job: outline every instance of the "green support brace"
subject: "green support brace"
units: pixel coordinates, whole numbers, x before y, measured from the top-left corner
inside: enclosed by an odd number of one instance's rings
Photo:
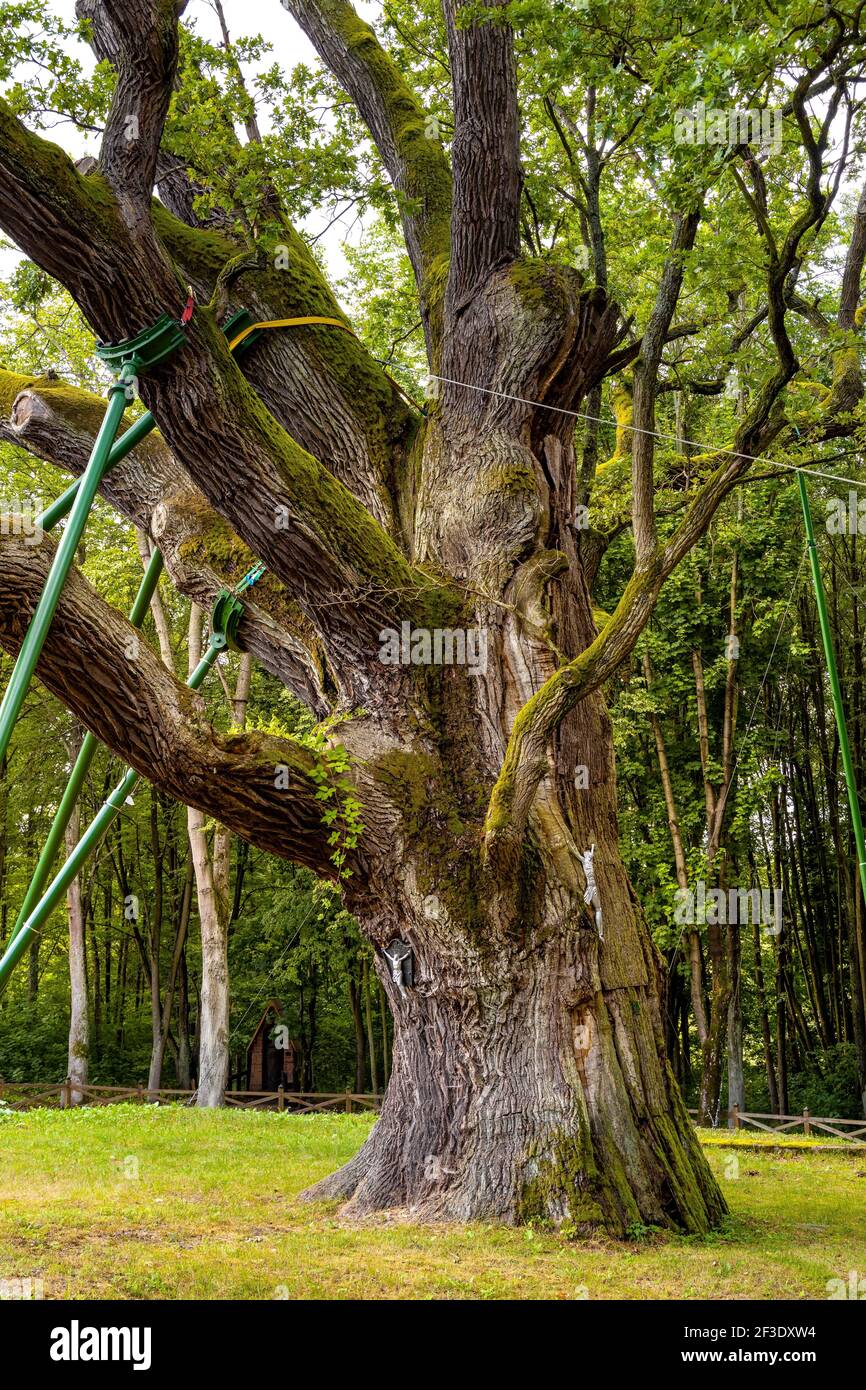
[[[30,623],[0,707],[0,764],[6,755],[13,730],[47,636],[100,484],[118,455],[112,459],[113,447],[136,375],[160,364],[185,342],[185,332],[181,324],[166,314],[134,337],[117,344],[99,344],[97,354],[119,374],[109,389],[108,404],[85,471],[74,489],[68,489],[61,502],[70,499],[68,522],[54,556],[44,588]],[[153,426],[152,416],[149,422],[140,421],[137,438],[126,442],[127,453]],[[53,526],[63,513],[57,505],[47,517]],[[39,518],[44,528],[46,517]]]
[[[10,936],[12,943],[38,901],[63,842],[63,838],[75,805],[99,744],[94,735],[88,732],[83,739],[77,758],[53,821]],[[145,573],[129,617],[130,622],[137,628],[142,626],[163,568],[163,559],[160,551],[154,551]]]
[[[112,446],[102,476],[106,476],[109,471],[135,448],[155,427],[155,420],[151,412],[147,412],[134,422]],[[52,529],[69,513],[84,479],[78,478],[37,519],[37,525],[47,532]]]
[[[125,457],[155,428],[156,422],[152,414],[148,411],[138,418],[130,427],[113,445],[104,470],[103,477]],[[77,479],[37,519],[37,525],[47,532],[52,529],[70,512],[83,479]],[[230,339],[249,325],[252,320],[247,310],[239,310],[223,326],[224,335]],[[251,334],[233,349],[233,355],[244,354],[261,336],[260,331]],[[106,362],[113,360],[124,345],[117,348],[107,345],[103,345],[97,350]]]
[[[99,486],[103,478],[110,450],[126,406],[126,387],[133,374],[127,366],[121,376],[110,388],[108,405],[86,470],[81,480],[64,533],[55,553],[44,588],[24,639],[0,708],[0,763],[5,757],[13,730],[49,630]]]
[[[88,858],[96,849],[107,831],[117,818],[142,774],[129,768],[121,781],[101,808],[39,901],[32,908],[0,960],[0,994],[4,992],[12,971],[33,937],[60,901]],[[207,650],[186,684],[192,689],[198,688],[226,643],[224,634],[213,634]]]
[[[131,452],[156,426],[154,416],[148,411],[117,439],[129,387],[138,371],[151,369],[184,343],[183,327],[165,314],[156,323],[132,339],[118,344],[100,344],[96,349],[102,359],[120,373],[109,391],[109,402],[86,470],[38,519],[37,525],[48,532],[68,515],[69,520],[0,709],[0,758],[4,755],[97,491],[106,473]],[[92,733],[86,734],[0,964],[0,995],[24,949],[117,816],[140,775],[131,769],[108,799],[45,894],[40,898],[98,744]],[[233,592],[221,591],[214,606],[208,650],[186,684],[192,689],[198,688],[218,654],[233,642],[244,607],[235,594],[255,583],[264,572],[264,565],[257,565]],[[130,614],[131,624],[141,627],[163,566],[162,555],[154,552]],[[244,309],[229,319],[222,329],[229,339],[252,322]],[[241,353],[251,347],[262,334],[252,333],[234,351]]]
[[[854,768],[847,731],[842,695],[813,526],[805,476],[802,471],[798,471],[798,484],[803,513],[813,583],[837,729],[857,854],[861,889],[866,903],[866,848]]]

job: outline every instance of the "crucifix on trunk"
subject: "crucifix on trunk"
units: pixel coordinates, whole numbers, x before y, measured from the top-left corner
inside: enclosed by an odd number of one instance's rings
[[[384,950],[384,954],[390,963],[392,979],[399,989],[401,995],[405,995],[405,986],[413,985],[412,954],[411,948],[404,942],[394,938]]]
[[[586,905],[592,904],[595,910],[595,921],[600,941],[604,941],[602,913],[600,895],[596,881],[593,861],[596,846],[594,842],[590,849],[580,855],[582,865],[586,880],[586,887],[583,900]]]

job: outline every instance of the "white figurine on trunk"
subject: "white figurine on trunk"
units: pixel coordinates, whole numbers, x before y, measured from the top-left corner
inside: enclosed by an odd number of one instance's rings
[[[584,894],[584,904],[593,904],[595,911],[595,920],[600,942],[604,940],[601,903],[599,891],[596,881],[593,861],[596,847],[594,842],[590,849],[580,855],[582,865],[586,880],[586,888]]]
[[[405,986],[404,962],[411,957],[411,948],[405,943],[395,938],[384,950],[384,954],[390,963],[392,980],[397,987],[401,995],[405,997],[406,991]]]

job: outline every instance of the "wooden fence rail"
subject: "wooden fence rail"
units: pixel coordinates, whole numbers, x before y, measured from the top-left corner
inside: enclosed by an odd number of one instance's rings
[[[165,1100],[170,1103],[193,1103],[196,1090],[172,1088],[149,1089],[145,1086],[76,1085],[67,1079],[58,1084],[8,1082],[0,1080],[0,1105],[7,1110],[22,1111],[38,1107],[68,1108],[75,1093],[88,1105],[103,1105],[129,1101],[140,1103],[153,1103]],[[335,1110],[347,1113],[358,1111],[376,1111],[381,1107],[381,1095],[346,1092],[324,1093],[301,1093],[280,1087],[275,1091],[224,1091],[226,1106],[247,1109],[273,1109],[298,1113],[310,1113]]]
[[[76,1086],[67,1079],[58,1084],[6,1082],[0,1079],[0,1105],[6,1109],[21,1111],[41,1106],[65,1108],[71,1104],[73,1091],[82,1096],[87,1105],[102,1105],[128,1101],[140,1103],[166,1101],[170,1103],[192,1103],[197,1093],[189,1089],[165,1088],[150,1090],[145,1085],[127,1086],[94,1085]],[[276,1091],[224,1091],[224,1097],[227,1107],[250,1109],[273,1109],[295,1113],[379,1111],[382,1101],[382,1095],[346,1092],[318,1093],[294,1092],[281,1087]],[[730,1130],[739,1130],[751,1127],[772,1134],[790,1133],[800,1127],[807,1137],[818,1131],[845,1140],[853,1147],[866,1147],[866,1120],[814,1116],[807,1110],[796,1116],[740,1111],[735,1105],[724,1117]],[[692,1108],[688,1113],[696,1119],[698,1112]]]
[[[805,1136],[811,1136],[814,1131],[820,1131],[851,1142],[855,1147],[866,1146],[866,1120],[813,1116],[807,1108],[798,1116],[780,1115],[763,1112],[747,1112],[734,1105],[726,1114],[727,1127],[733,1130],[740,1130],[749,1127],[772,1134],[789,1133],[801,1127]],[[691,1109],[688,1114],[696,1118],[699,1111]]]

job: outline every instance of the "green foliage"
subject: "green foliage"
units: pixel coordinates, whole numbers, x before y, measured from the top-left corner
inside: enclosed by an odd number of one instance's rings
[[[688,991],[682,929],[675,919],[677,880],[651,718],[662,726],[690,884],[709,874],[704,776],[717,788],[722,777],[731,568],[737,556],[736,773],[715,875],[764,888],[784,875],[790,936],[781,966],[778,939],[744,937],[742,994],[749,1100],[767,1108],[762,1023],[783,971],[801,1015],[787,1018],[790,1105],[847,1114],[859,1105],[854,1029],[856,959],[847,929],[852,898],[848,823],[805,570],[797,498],[785,466],[802,464],[862,477],[862,406],[856,407],[850,440],[808,437],[842,358],[859,366],[860,340],[835,326],[842,252],[850,230],[865,146],[861,111],[853,102],[847,173],[834,209],[804,241],[788,289],[801,300],[786,321],[800,370],[780,401],[785,415],[766,473],[727,500],[710,532],[668,582],[641,646],[652,662],[650,689],[634,661],[609,686],[618,764],[622,836],[628,867],[668,968],[672,999]],[[699,103],[725,110],[782,107],[852,5],[822,8],[801,0],[777,7],[661,0],[511,0],[506,16],[516,33],[523,174],[522,247],[533,263],[582,266],[587,286],[603,280],[637,340],[647,324],[670,243],[672,211],[702,205],[703,223],[685,265],[677,337],[666,345],[657,400],[656,498],[661,534],[669,534],[776,362],[764,319],[767,249],[757,234],[746,159],[727,143],[679,141],[676,122]],[[363,342],[411,392],[418,391],[427,366],[416,288],[402,240],[401,213],[423,205],[431,190],[398,196],[352,102],[317,61],[286,72],[264,36],[215,39],[195,12],[181,26],[180,66],[163,141],[196,188],[195,209],[250,247],[270,255],[297,223],[320,260],[328,227],[361,227],[339,286]],[[370,954],[329,887],[236,843],[232,867],[232,1047],[237,1055],[268,998],[282,999],[291,1031],[308,1044],[318,1084],[342,1086],[352,1075],[358,1042],[348,1000],[356,1005]],[[182,812],[145,792],[127,809],[94,864],[86,895],[93,1077],[123,1081],[147,1068],[151,1025],[146,956],[153,945],[164,981],[183,901],[188,854]],[[0,82],[15,111],[41,130],[70,122],[79,141],[99,136],[116,79],[107,64],[94,64],[80,27],[29,3],[0,3]],[[58,799],[77,732],[56,704],[36,689],[28,700],[2,785],[0,900],[13,915]],[[90,333],[66,293],[25,259],[0,287],[2,362],[22,374],[57,374],[97,391],[105,384]],[[64,916],[58,911],[0,1013],[0,1073],[56,1076],[63,1068],[68,992]],[[424,128],[412,117],[411,141],[447,154],[453,133],[452,91],[440,0],[390,0],[374,25],[420,104]],[[316,726],[271,678],[257,671],[247,712],[251,727],[293,733],[311,748],[338,886],[362,829],[350,762],[334,720]],[[630,372],[604,382],[601,417],[577,437],[615,464],[599,472],[588,500],[592,527],[612,538],[592,600],[612,612],[634,564],[628,528]],[[862,784],[865,748],[860,537],[825,535],[819,536]],[[127,609],[141,573],[129,527],[99,503],[80,558],[85,573],[112,604]],[[803,208],[808,168],[801,128],[786,114],[779,149],[757,158],[766,192],[766,228],[778,246]],[[6,498],[52,497],[66,483],[55,470],[4,444],[0,454]],[[195,929],[184,953],[185,996],[178,1004],[180,1031],[193,1037],[200,963]],[[185,668],[186,606],[164,580],[160,587],[178,671]],[[710,737],[707,767],[701,767],[694,655],[701,656]],[[98,807],[115,771],[100,755],[85,791],[85,815]],[[591,146],[602,161],[596,199],[605,255],[593,235],[587,152]],[[229,728],[232,714],[214,682],[205,696],[216,727]],[[501,22],[490,6],[461,5],[460,25]],[[815,512],[831,503],[837,484],[814,481]],[[388,1045],[388,1022],[376,998],[376,1046]],[[128,892],[143,905],[139,920],[123,915]],[[684,1038],[696,1084],[697,1050],[694,1032]],[[238,669],[232,656],[219,667],[230,683]],[[174,1034],[168,1068],[180,1065]],[[843,61],[863,62],[857,44]]]
[[[331,715],[325,720],[312,726],[308,731],[298,730],[294,736],[317,756],[311,775],[317,786],[316,799],[323,803],[322,823],[331,829],[327,841],[332,847],[331,861],[341,882],[351,876],[352,870],[346,866],[347,854],[357,847],[363,828],[362,807],[349,776],[351,763],[347,750],[342,745],[331,742],[332,731],[340,724],[362,715],[362,710]]]

